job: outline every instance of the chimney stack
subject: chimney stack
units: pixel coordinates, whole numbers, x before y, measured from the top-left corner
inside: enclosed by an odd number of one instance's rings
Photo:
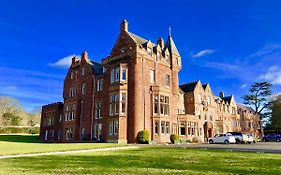
[[[88,59],[88,54],[85,50],[82,54],[82,57],[81,58],[85,60]]]
[[[126,19],[124,19],[121,24],[121,31],[128,31],[128,23]]]
[[[161,37],[157,40],[157,44],[159,44],[161,48],[164,48],[164,41],[162,37]]]
[[[224,92],[222,90],[219,94],[220,98],[223,98],[224,96]]]

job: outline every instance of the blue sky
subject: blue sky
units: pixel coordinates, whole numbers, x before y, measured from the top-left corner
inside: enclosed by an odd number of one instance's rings
[[[203,83],[209,82],[216,96],[222,89],[226,95],[234,94],[238,102],[242,101],[241,96],[247,92],[251,83],[255,81],[269,81],[274,84],[273,89],[275,93],[281,93],[281,1],[250,1],[236,0],[230,1],[220,0],[154,1],[88,1],[68,0],[52,1],[10,0],[0,2],[0,95],[8,95],[19,99],[26,110],[31,110],[45,104],[62,100],[63,80],[67,70],[65,66],[72,55],[80,55],[85,49],[92,60],[98,61],[108,55],[119,33],[119,26],[122,19],[127,19],[129,23],[129,31],[155,42],[159,36],[167,39],[169,25],[172,27],[172,36],[182,57],[183,66],[179,75],[180,83],[191,82],[200,79]]]

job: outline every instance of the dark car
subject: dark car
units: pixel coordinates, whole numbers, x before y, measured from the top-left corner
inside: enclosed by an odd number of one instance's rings
[[[266,135],[263,137],[263,141],[273,141],[280,142],[281,140],[281,134],[268,134],[270,135]]]

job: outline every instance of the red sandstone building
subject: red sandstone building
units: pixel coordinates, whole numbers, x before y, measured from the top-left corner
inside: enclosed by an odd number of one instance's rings
[[[203,84],[199,81],[178,86],[178,74],[181,69],[181,57],[170,33],[165,43],[161,37],[155,44],[128,31],[128,24],[125,19],[121,24],[120,33],[108,57],[102,59],[101,64],[90,60],[86,52],[82,52],[81,59],[74,57],[71,65],[64,81],[64,88],[63,93],[64,103],[58,103],[42,106],[41,128],[40,132],[41,140],[46,141],[70,142],[75,141],[97,141],[127,143],[135,143],[138,131],[149,130],[151,140],[158,142],[169,142],[170,134],[179,134],[182,139],[197,141],[203,141],[207,138],[216,134],[231,131],[249,132],[256,137],[261,137],[262,133],[260,117],[249,112],[250,108],[243,107],[238,109],[233,96],[225,97],[222,92],[219,97],[214,96],[209,84]]]

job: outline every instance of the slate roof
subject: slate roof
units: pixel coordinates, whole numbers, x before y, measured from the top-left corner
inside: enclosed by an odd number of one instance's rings
[[[174,55],[180,56],[180,55],[172,38],[170,34],[168,37],[168,39],[165,45],[165,49],[164,50],[168,49],[171,54],[176,54]]]
[[[95,62],[91,60],[90,63],[91,61],[93,73],[97,75],[103,74],[103,66],[99,63]]]
[[[250,111],[254,113],[256,112],[254,111],[253,108],[250,107],[242,104],[237,104],[238,111],[239,109],[244,110]]]
[[[221,99],[227,102],[230,103],[232,96],[225,96],[227,97],[224,97]]]
[[[134,34],[130,32],[127,32],[131,38],[132,38],[134,42],[141,45],[146,43],[147,41],[148,43],[148,40]]]
[[[179,86],[181,90],[182,88],[182,91],[186,93],[189,92],[193,92],[199,80],[198,81],[190,83],[179,85],[181,86]]]
[[[205,84],[201,86],[205,89],[203,90],[205,90],[208,84]]]

